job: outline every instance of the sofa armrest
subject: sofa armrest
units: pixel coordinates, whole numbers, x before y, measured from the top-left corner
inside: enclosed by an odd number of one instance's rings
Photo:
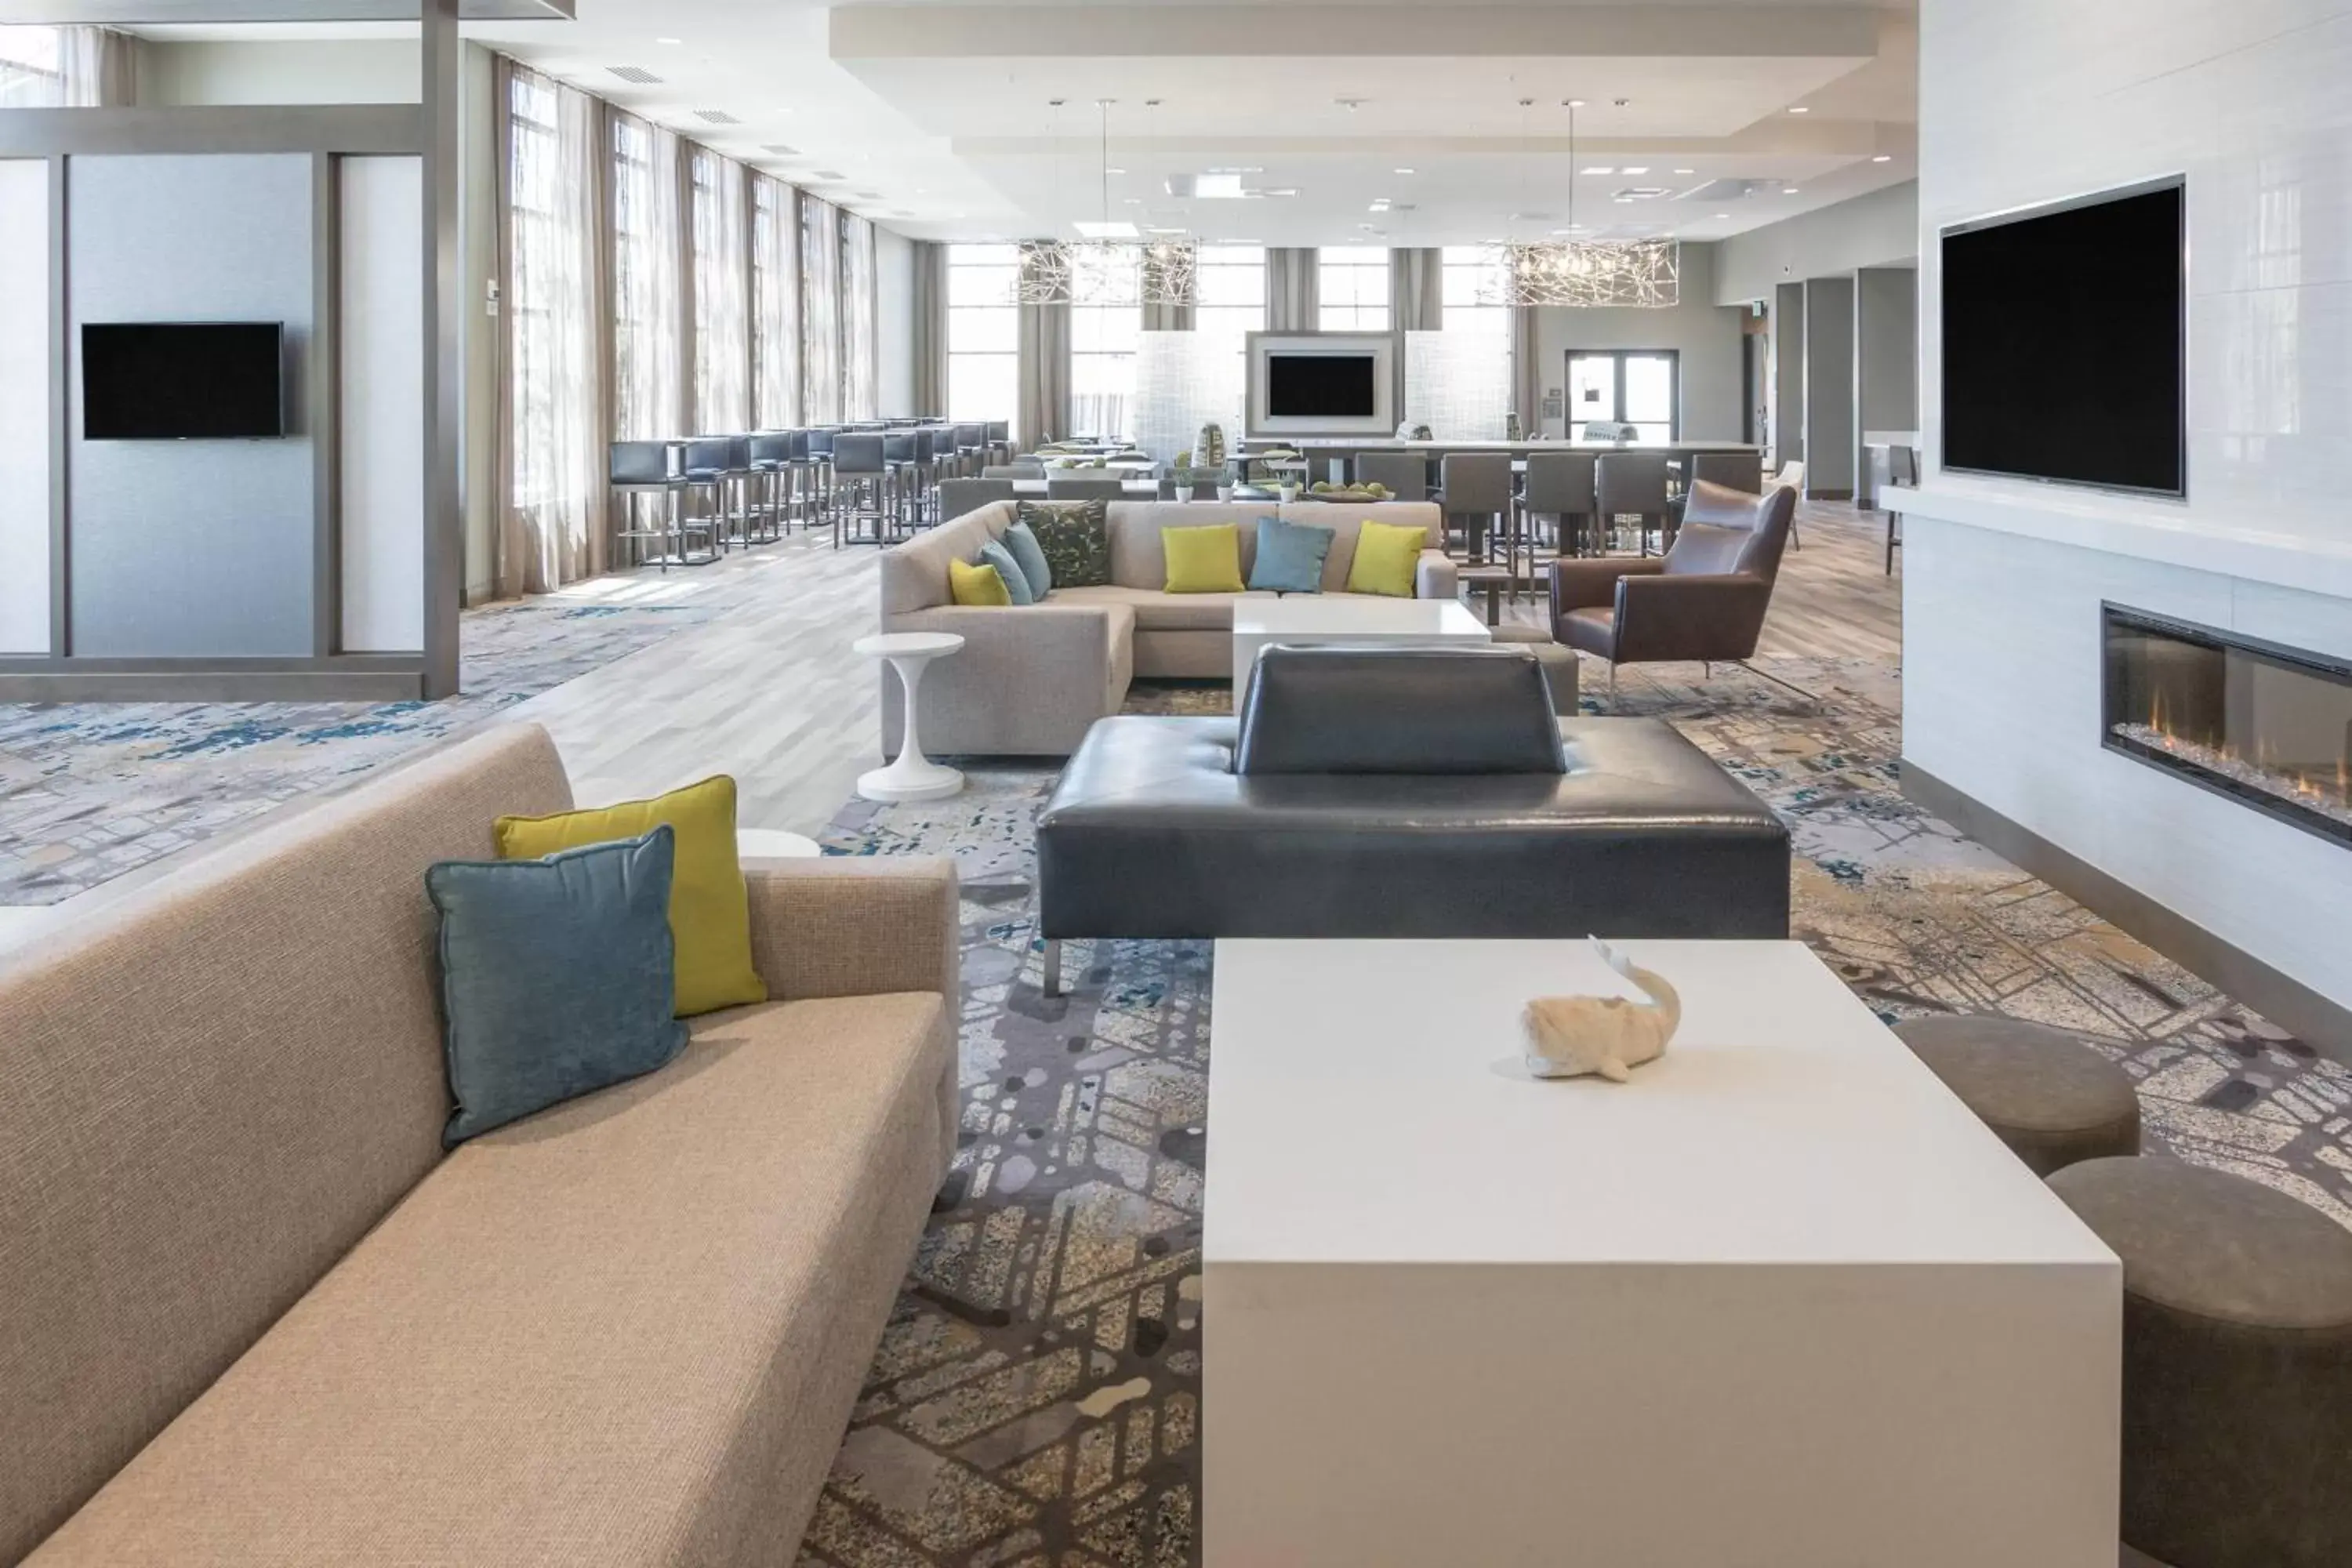
[[[1132,626],[1132,614],[1123,604],[1047,603],[1026,606],[940,606],[887,616],[881,629],[889,632],[941,632],[962,636],[966,644],[958,653],[928,665],[921,685],[922,728],[927,748],[940,754],[1066,752],[1087,723],[1112,710],[1118,696],[1110,690],[1119,657],[1113,637],[1119,625]],[[886,667],[877,672],[881,683],[883,742],[886,752],[896,752],[902,733],[902,697],[896,678]]]
[[[1622,580],[1617,589],[1615,628],[1620,658],[1630,661],[1664,659],[1725,660],[1746,658],[1754,654],[1771,592],[1770,580],[1750,574],[1690,574],[1632,577]]]
[[[1664,557],[1577,559],[1556,560],[1550,563],[1549,583],[1553,618],[1575,609],[1612,607],[1616,602],[1618,580],[1630,576],[1656,574],[1664,571]]]
[[[1459,597],[1458,571],[1455,562],[1441,549],[1424,549],[1417,559],[1415,577],[1415,596],[1426,600],[1450,600]]]
[[[745,870],[754,963],[773,997],[785,1000],[921,992],[946,996],[951,1017],[960,1007],[961,909],[956,871],[952,860],[886,857],[755,862]]]

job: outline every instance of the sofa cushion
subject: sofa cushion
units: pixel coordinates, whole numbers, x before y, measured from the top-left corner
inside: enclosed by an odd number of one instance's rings
[[[1322,570],[1337,533],[1332,528],[1286,521],[1277,518],[1260,518],[1256,529],[1256,558],[1248,584],[1251,588],[1283,593],[1314,594],[1322,592]]]
[[[668,910],[676,944],[677,1013],[682,1016],[766,1000],[769,994],[751,959],[744,883],[736,840],[737,789],[733,777],[721,773],[654,798],[543,817],[501,816],[495,827],[501,858],[533,858],[563,849],[642,835],[660,824],[671,826],[677,837]]]
[[[1414,594],[1419,556],[1424,547],[1425,532],[1415,528],[1364,520],[1358,523],[1356,543],[1347,586],[1349,592],[1389,596],[1410,597]]]
[[[1106,518],[1107,502],[1098,500],[1072,502],[1020,502],[1016,521],[1028,525],[1046,560],[1053,583],[1059,587],[1099,586],[1111,582],[1111,554]]]
[[[1055,604],[1120,604],[1130,608],[1138,631],[1212,631],[1231,634],[1233,605],[1242,599],[1263,600],[1276,596],[1265,591],[1212,594],[1172,594],[1113,585],[1100,588],[1055,591]]]
[[[665,1070],[527,1119],[462,1146],[48,1543],[40,1563],[219,1567],[270,1563],[655,1564],[787,1561],[828,1468],[941,1173],[939,1085],[952,1058],[951,1018],[937,994],[902,994],[764,1005],[702,1018],[682,1057]]]
[[[1017,607],[1034,605],[1038,597],[1025,572],[1013,553],[1003,541],[992,541],[981,546],[977,563],[994,569],[1010,605]]]
[[[971,563],[953,561],[949,565],[951,601],[961,607],[1009,607],[1012,603],[1009,585],[997,567],[986,562]]]
[[[1244,589],[1240,563],[1239,530],[1235,524],[1226,523],[1162,529],[1162,547],[1168,562],[1166,590],[1172,595],[1237,594]]]
[[[656,1070],[684,1047],[688,1027],[676,1017],[675,957],[669,911],[676,830],[662,823],[639,837],[559,851],[541,859],[441,862],[426,871],[426,888],[438,914],[446,1058],[455,1109],[443,1136],[452,1145],[574,1097]]]
[[[1025,577],[1034,599],[1042,599],[1053,586],[1050,566],[1032,529],[1026,524],[1016,521],[1005,531],[1002,542],[1010,552]]]

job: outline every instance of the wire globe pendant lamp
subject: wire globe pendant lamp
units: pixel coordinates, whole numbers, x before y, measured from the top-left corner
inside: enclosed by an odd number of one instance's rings
[[[1134,224],[1113,220],[1108,209],[1108,112],[1115,100],[1097,100],[1100,121],[1100,215],[1097,222],[1078,224],[1084,237],[1078,240],[1034,240],[1024,244],[1016,280],[1017,302],[1023,304],[1076,304],[1114,306],[1185,306],[1193,303],[1195,251],[1188,242],[1141,244]],[[1058,112],[1063,100],[1052,104],[1055,111],[1055,205],[1060,205]]]
[[[1517,306],[1598,307],[1656,309],[1673,308],[1680,302],[1678,243],[1670,239],[1604,241],[1570,238],[1561,241],[1533,243],[1509,242],[1503,248],[1503,303]],[[1576,221],[1576,111],[1581,100],[1566,100],[1570,118],[1567,233],[1580,233]]]

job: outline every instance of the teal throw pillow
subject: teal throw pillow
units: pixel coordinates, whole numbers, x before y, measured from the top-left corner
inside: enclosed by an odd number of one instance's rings
[[[1016,521],[1009,527],[1002,541],[1020,567],[1035,599],[1043,600],[1053,585],[1050,565],[1033,531],[1024,523]]]
[[[1016,521],[1030,527],[1047,562],[1054,587],[1069,588],[1108,585],[1111,580],[1106,501],[1098,500],[1080,502],[1019,502]]]
[[[636,838],[592,845],[530,860],[442,862],[425,872],[427,893],[438,915],[446,1069],[456,1109],[444,1130],[446,1147],[562,1101],[656,1070],[674,1058],[688,1040],[688,1026],[675,1017],[675,958],[668,908],[675,858],[675,831],[665,824]]]
[[[1320,594],[1323,570],[1337,531],[1325,527],[1293,523],[1269,517],[1258,519],[1255,560],[1248,584],[1249,589],[1290,594]]]
[[[1005,586],[1011,605],[1020,606],[1035,604],[1036,596],[1024,572],[1011,551],[1002,542],[991,541],[982,546],[978,553],[978,563],[995,567]]]

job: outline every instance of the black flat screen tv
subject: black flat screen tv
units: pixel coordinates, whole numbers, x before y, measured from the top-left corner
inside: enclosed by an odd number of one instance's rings
[[[1266,416],[1275,418],[1362,418],[1377,415],[1376,383],[1377,356],[1370,353],[1269,353],[1266,356],[1267,391]]]
[[[94,440],[158,440],[278,437],[285,435],[282,324],[274,322],[186,323],[84,323],[81,330],[83,438]]]
[[[1942,234],[1943,466],[1947,468],[2174,496],[2186,494],[2184,187],[2171,181],[2029,214],[1948,229]]]

